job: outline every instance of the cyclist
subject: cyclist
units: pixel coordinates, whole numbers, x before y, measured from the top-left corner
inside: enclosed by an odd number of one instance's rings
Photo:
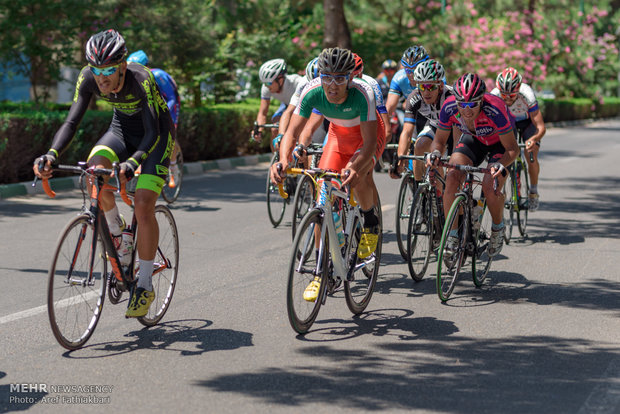
[[[95,34],[86,42],[85,54],[88,65],[82,69],[78,78],[73,102],[66,120],[55,135],[48,152],[35,160],[33,169],[37,176],[47,178],[52,176],[51,166],[68,147],[93,96],[99,97],[114,107],[113,118],[108,130],[95,145],[88,158],[89,165],[101,168],[112,168],[112,162],[120,161],[120,180],[122,184],[132,177],[137,168],[141,166],[143,172],[139,177],[134,199],[135,213],[140,229],[137,236],[139,265],[137,286],[133,293],[126,313],[127,318],[145,316],[154,297],[152,278],[153,264],[158,242],[158,227],[154,212],[155,204],[167,176],[170,155],[174,143],[175,129],[167,106],[160,94],[152,72],[143,66],[126,62],[127,50],[124,39],[116,30],[110,29]],[[130,264],[131,256],[126,241],[121,236],[125,223],[118,210],[113,193],[105,191],[101,196],[101,205],[123,265]],[[41,171],[38,166],[42,160],[45,166]]]
[[[159,88],[160,93],[166,102],[168,107],[174,124],[175,130],[178,130],[178,117],[180,109],[180,97],[177,85],[172,76],[163,70],[158,68],[150,68],[151,71]],[[174,188],[178,175],[177,156],[181,146],[175,138],[174,148],[170,159],[169,176],[170,174],[169,186]],[[143,50],[139,50],[129,55],[126,62],[135,62],[148,67],[149,60],[147,55]]]
[[[292,109],[287,111],[287,107],[297,87],[304,79],[302,76],[295,74],[287,74],[287,65],[284,59],[273,59],[264,63],[259,70],[259,76],[260,80],[263,84],[261,90],[261,100],[256,122],[260,125],[266,124],[269,105],[272,98],[278,99],[281,103],[280,107],[272,117],[272,122],[279,122],[278,134],[274,140],[277,144],[287,129],[292,113]],[[257,134],[253,134],[253,139],[261,143],[264,128],[259,128]],[[273,151],[277,150],[274,146]]]
[[[398,65],[397,62],[391,59],[386,59],[382,64],[382,72],[375,77],[380,86],[384,100],[387,99],[390,86],[392,80],[397,70]]]
[[[527,84],[522,82],[522,77],[515,68],[509,67],[497,75],[496,86],[490,93],[502,97],[516,121],[516,128],[521,132],[521,136],[525,141],[525,151],[526,159],[531,160],[529,169],[530,183],[530,190],[528,208],[530,212],[537,211],[539,204],[539,197],[537,187],[540,170],[538,155],[542,138],[546,132],[545,124],[534,93],[531,87]]]
[[[355,67],[352,73],[352,77],[361,79],[367,83],[372,89],[374,93],[377,111],[383,122],[385,130],[385,135],[388,136],[391,132],[387,111],[380,86],[376,79],[368,75],[363,74],[364,66],[362,58],[355,53],[353,53],[355,60]]]
[[[393,114],[396,109],[401,98],[405,98],[411,93],[414,88],[413,74],[417,65],[422,62],[429,59],[429,55],[423,46],[410,46],[403,54],[400,63],[403,68],[396,72],[391,82],[386,104],[389,117]],[[403,123],[402,118],[399,122]]]
[[[310,82],[304,91],[291,119],[291,125],[284,135],[280,149],[280,162],[272,166],[271,175],[273,183],[280,183],[284,179],[296,139],[315,108],[330,121],[329,137],[319,164],[319,168],[338,171],[348,172],[348,177],[343,181],[343,185],[350,184],[362,209],[364,220],[362,234],[357,253],[360,258],[365,258],[371,255],[376,249],[380,229],[379,220],[375,212],[375,184],[372,176],[373,156],[380,156],[385,142],[384,129],[381,118],[377,116],[374,94],[371,88],[364,81],[351,77],[355,66],[355,60],[350,50],[336,47],[322,50],[318,63],[320,77]],[[303,298],[308,301],[315,301],[318,293],[320,281],[313,281],[307,288]]]
[[[414,148],[414,155],[423,155],[430,150],[431,145],[436,133],[439,120],[439,116],[442,106],[448,97],[452,96],[451,87],[444,84],[445,71],[442,65],[433,59],[429,59],[420,63],[414,71],[413,80],[418,86],[407,96],[403,131],[400,136],[398,154],[400,156],[409,154],[414,128],[417,128],[417,137]],[[417,183],[422,180],[424,172],[424,162],[414,162],[414,176]],[[396,171],[390,171],[391,177],[397,179],[403,171],[408,160],[400,160]],[[448,142],[448,154],[452,154],[453,141],[451,133]]]
[[[507,174],[506,167],[514,161],[519,150],[514,133],[514,121],[502,99],[486,92],[485,83],[476,73],[465,73],[453,84],[453,96],[446,99],[440,111],[438,128],[431,146],[432,154],[427,160],[429,167],[444,152],[447,140],[453,125],[459,128],[462,134],[450,158],[450,163],[479,166],[488,154],[492,177],[485,175],[482,185],[493,224],[488,254],[492,257],[497,255],[503,247],[503,236],[505,229],[503,218],[504,198],[501,190]],[[447,175],[444,196],[444,211],[447,216],[459,187],[464,178],[464,173],[457,170],[450,170]],[[451,230],[448,239],[448,254],[458,242],[456,230]],[[493,186],[494,177],[498,180],[497,187]]]

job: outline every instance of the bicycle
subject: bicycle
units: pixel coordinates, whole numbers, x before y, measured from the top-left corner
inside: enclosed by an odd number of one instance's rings
[[[318,196],[313,179],[307,175],[301,174],[296,184],[296,189],[293,203],[292,226],[292,236],[294,240],[296,230],[304,216],[312,207],[316,201]],[[309,168],[312,169],[316,168],[318,164],[323,151],[323,144],[311,143],[305,150],[306,154],[312,157]]]
[[[328,294],[332,294],[339,285],[340,281],[344,281],[344,289],[347,306],[353,314],[359,314],[363,312],[371,299],[377,278],[381,254],[382,237],[380,233],[376,251],[366,259],[360,259],[357,254],[358,245],[360,240],[363,220],[360,208],[355,202],[351,191],[335,189],[331,180],[343,178],[340,174],[318,169],[287,169],[287,174],[303,174],[309,176],[318,187],[318,180],[322,180],[318,201],[303,218],[293,243],[288,274],[287,293],[287,313],[292,328],[299,334],[306,334],[316,319],[321,305],[325,303]],[[320,284],[317,298],[312,302],[304,300],[303,295],[306,288],[316,277]],[[339,238],[334,220],[334,211],[341,216],[343,231]]]
[[[442,175],[437,173],[436,169],[432,167],[427,167],[423,180],[419,183],[408,209],[407,237],[406,242],[406,259],[410,275],[414,281],[418,282],[423,279],[430,260],[431,252],[438,249],[445,220],[444,216],[442,195],[445,187],[445,181]],[[425,156],[405,155],[397,158],[421,161],[425,161]],[[447,162],[449,157],[441,157],[440,161]]]
[[[472,257],[472,277],[476,287],[481,287],[488,273],[493,259],[488,253],[491,231],[490,213],[487,214],[486,201],[482,195],[478,202],[474,196],[474,185],[480,188],[481,180],[474,177],[474,173],[492,174],[490,169],[463,165],[451,164],[439,161],[439,165],[445,167],[467,172],[465,180],[452,205],[445,219],[438,252],[436,285],[438,295],[442,302],[447,301],[453,291],[457,279],[467,257]],[[456,228],[458,241],[457,245],[451,247],[451,252],[446,252],[450,230]],[[496,179],[493,186],[497,185]]]
[[[99,208],[102,191],[118,191],[126,204],[132,206],[132,194],[127,192],[119,183],[117,187],[104,183],[104,177],[114,173],[117,177],[121,169],[116,162],[113,169],[92,168],[83,162],[76,165],[57,165],[52,170],[79,174],[83,200],[82,209],[78,216],[70,220],[60,234],[51,263],[48,278],[48,313],[52,331],[57,341],[66,349],[73,350],[81,348],[93,334],[101,315],[107,289],[111,304],[118,304],[124,292],[132,292],[137,282],[138,260],[136,252],[138,225],[134,214],[129,229],[134,235],[134,246],[130,266],[123,268],[116,250],[103,211]],[[164,205],[157,205],[154,210],[159,227],[159,241],[154,264],[153,285],[156,296],[146,316],[136,319],[145,326],[155,326],[168,310],[177,281],[179,254],[178,232],[174,218],[169,208]],[[51,189],[47,179],[42,182],[46,194],[52,198],[56,195]],[[86,179],[92,185],[86,189]],[[112,270],[108,274],[108,260]],[[87,191],[89,199],[87,206]]]
[[[528,237],[526,232],[528,217],[529,185],[529,176],[527,164],[525,160],[523,149],[525,145],[519,130],[515,129],[517,136],[517,140],[519,147],[519,152],[516,159],[508,168],[508,175],[504,185],[504,192],[507,196],[503,207],[509,212],[508,219],[505,219],[506,231],[504,235],[504,241],[508,244],[512,236],[513,228],[516,222],[521,236],[524,238]],[[530,162],[534,162],[533,153],[530,153]]]
[[[174,174],[169,168],[169,172],[161,192],[162,198],[169,204],[173,203],[178,197],[181,190],[183,179],[183,170],[184,166],[183,155],[180,147],[177,152],[176,159],[176,168]]]

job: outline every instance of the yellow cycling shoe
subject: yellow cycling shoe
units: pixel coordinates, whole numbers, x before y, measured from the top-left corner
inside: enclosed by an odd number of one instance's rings
[[[318,296],[319,291],[321,282],[321,278],[317,276],[316,276],[312,282],[307,286],[303,294],[303,299],[306,301],[311,302],[315,302]]]
[[[367,227],[362,228],[362,233],[358,247],[357,254],[360,259],[364,259],[372,255],[375,251],[377,246],[379,235],[379,226],[375,226],[371,228]]]
[[[143,288],[136,288],[130,300],[128,308],[126,312],[126,318],[134,318],[141,317],[145,316],[148,312],[148,310],[155,297],[154,291],[148,291]]]

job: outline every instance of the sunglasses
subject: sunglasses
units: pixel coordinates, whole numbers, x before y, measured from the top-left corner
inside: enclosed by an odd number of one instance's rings
[[[264,85],[268,86],[268,87],[275,83],[280,79],[283,77],[281,76],[279,76],[271,82],[265,82]]]
[[[420,91],[433,91],[439,88],[439,84],[418,84],[418,87]]]
[[[404,68],[404,70],[407,76],[408,75],[413,75],[415,70],[414,69]]]
[[[349,79],[349,75],[336,75],[320,74],[320,78],[322,83],[326,85],[332,85],[330,84],[334,83],[337,85],[342,85],[346,83]]]
[[[511,99],[516,97],[519,94],[517,93],[511,93],[509,94],[501,93],[502,98],[506,99],[507,98],[511,98]]]
[[[472,109],[477,107],[480,103],[480,101],[468,102],[463,102],[457,101],[458,106],[463,109],[468,108]]]
[[[101,69],[90,65],[90,69],[94,75],[98,76],[102,75],[105,76],[109,76],[115,73],[118,68],[119,68],[120,64],[121,63],[117,64],[117,65]]]

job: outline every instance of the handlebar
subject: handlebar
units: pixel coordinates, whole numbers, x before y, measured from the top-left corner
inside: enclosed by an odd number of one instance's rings
[[[341,180],[345,179],[349,176],[346,174],[342,174],[318,168],[307,169],[297,168],[287,168],[286,171],[287,175],[292,175],[294,176],[302,174],[306,175],[312,178],[313,182],[317,184],[315,177],[324,178],[336,179]],[[290,196],[284,190],[282,183],[278,183],[278,190],[282,198],[286,199]],[[353,198],[353,192],[351,188],[350,192],[349,203],[355,207],[356,203]],[[278,167],[278,173],[282,172],[280,164]]]
[[[260,132],[259,129],[260,128],[275,129],[279,128],[279,123],[275,123],[259,125],[255,120],[253,127],[250,139],[252,141],[254,141],[254,136],[258,134]]]

